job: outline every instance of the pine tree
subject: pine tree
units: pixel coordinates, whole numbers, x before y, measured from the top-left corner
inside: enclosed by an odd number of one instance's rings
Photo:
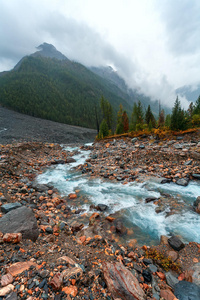
[[[103,138],[109,135],[109,130],[108,125],[105,119],[104,118],[100,125],[99,138]]]
[[[159,116],[158,125],[159,127],[163,127],[165,123],[165,118],[164,111],[163,108],[160,112]]]
[[[124,111],[122,116],[123,128],[123,132],[126,133],[129,131],[129,121],[128,116],[126,112],[127,111]]]
[[[170,129],[173,130],[182,130],[186,129],[187,125],[187,123],[186,116],[184,111],[181,107],[180,102],[177,95],[177,98],[176,98],[172,112],[171,119]]]
[[[105,120],[108,126],[108,129],[111,130],[112,128],[113,116],[113,112],[111,104],[102,96],[100,100],[100,106],[102,111],[103,117]]]
[[[145,115],[145,121],[148,126],[151,121],[152,125],[151,123],[152,127],[155,127],[156,125],[156,123],[155,118],[151,110],[151,108],[149,104]]]
[[[122,134],[124,132],[123,119],[123,107],[121,103],[119,109],[119,110],[117,114],[117,121],[116,134]]]

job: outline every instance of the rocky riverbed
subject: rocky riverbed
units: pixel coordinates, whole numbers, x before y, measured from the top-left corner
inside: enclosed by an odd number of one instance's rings
[[[72,153],[63,150],[62,146],[55,144],[32,142],[24,142],[1,146],[0,161],[1,174],[0,193],[1,216],[0,221],[0,252],[1,278],[0,299],[119,299],[173,299],[193,300],[200,299],[200,244],[195,242],[184,244],[179,237],[172,236],[171,238],[164,236],[160,237],[160,245],[150,247],[146,245],[139,247],[135,239],[129,240],[127,244],[120,243],[120,236],[130,233],[121,221],[117,219],[117,215],[104,215],[105,206],[101,204],[91,207],[92,213],[86,212],[73,204],[86,200],[79,190],[67,195],[60,195],[57,189],[50,185],[40,184],[35,180],[38,175],[51,166],[59,164],[68,164],[73,162]],[[152,138],[145,137],[135,140],[129,139],[98,142],[92,146],[83,148],[92,150],[90,157],[85,164],[75,167],[85,176],[100,177],[106,180],[126,183],[136,181],[140,182],[147,176],[152,176],[164,181],[172,181],[184,185],[193,180],[198,180],[199,173],[200,141],[199,134],[172,139],[168,141],[156,141]],[[196,199],[195,211],[198,216],[199,201]],[[159,198],[150,201],[163,202]]]

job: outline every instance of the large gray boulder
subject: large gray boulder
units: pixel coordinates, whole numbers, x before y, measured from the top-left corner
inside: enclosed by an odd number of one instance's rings
[[[195,300],[200,299],[200,287],[199,287],[195,284],[190,282],[184,281],[180,281],[179,283],[175,285],[175,288],[174,293],[176,297],[180,300]]]
[[[26,239],[30,239],[35,242],[39,234],[38,226],[37,225],[37,221],[31,209],[24,206],[21,207],[13,210],[12,210],[5,215],[0,219],[0,231],[4,233],[21,233],[23,238]]]

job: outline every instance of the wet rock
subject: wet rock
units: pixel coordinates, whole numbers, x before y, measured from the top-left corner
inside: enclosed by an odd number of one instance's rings
[[[9,212],[0,219],[0,231],[4,233],[21,233],[24,240],[25,239],[30,239],[35,242],[39,234],[38,226],[37,225],[37,221],[31,209],[24,206],[13,210]]]
[[[186,186],[188,185],[189,181],[189,179],[187,178],[180,178],[182,179],[178,179],[176,182],[177,185]]]
[[[97,210],[102,211],[102,212],[107,210],[108,208],[108,206],[104,204],[98,204],[96,207]]]
[[[174,293],[176,297],[180,300],[195,300],[200,299],[200,287],[199,287],[195,284],[190,282],[184,281],[180,281],[179,283],[175,285]]]
[[[171,179],[165,178],[166,179],[162,179],[161,184],[164,184],[172,182],[171,181]]]
[[[143,261],[144,264],[147,265],[153,264],[153,260],[152,259],[144,258]]]
[[[164,235],[161,235],[160,238],[160,245],[168,245],[168,237]]]
[[[196,179],[200,180],[200,174],[197,174],[193,173],[192,176]]]
[[[188,160],[183,164],[186,166],[188,166],[192,164],[193,160]]]
[[[142,290],[136,277],[127,269],[120,263],[116,263],[104,262],[102,264],[104,277],[107,284],[107,286],[112,295],[114,299],[118,298],[124,300],[133,300],[137,299],[140,300],[144,300],[145,296],[143,290]]]
[[[175,285],[180,281],[173,275],[172,274],[171,272],[166,272],[165,274],[166,280],[168,285],[174,289]]]
[[[21,203],[16,202],[14,203],[10,203],[2,205],[1,208],[2,213],[6,213],[5,214],[12,210],[13,210],[22,206]]]
[[[77,279],[81,278],[79,277],[82,276],[83,272],[83,268],[82,270],[81,265],[78,265],[78,267],[71,268],[67,269],[62,272],[62,276],[65,281],[68,281],[70,277],[71,279],[72,277]]]
[[[168,242],[169,244],[174,250],[179,251],[185,247],[184,243],[177,237],[176,236],[172,236],[172,237],[168,239]]]
[[[148,203],[152,202],[158,199],[159,198],[153,197],[149,197],[145,199],[145,202]]]
[[[115,229],[116,227],[116,232],[123,235],[124,234],[127,232],[127,228],[126,228],[121,220],[117,220],[116,222]]]
[[[194,200],[193,207],[196,209],[200,203],[200,197],[199,195],[195,201]]]

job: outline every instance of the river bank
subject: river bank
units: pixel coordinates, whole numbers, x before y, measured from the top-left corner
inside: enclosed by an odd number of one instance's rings
[[[181,285],[189,285],[189,290],[195,291],[194,297],[199,296],[199,276],[193,275],[198,273],[200,258],[200,244],[193,242],[185,245],[177,239],[170,244],[167,237],[162,237],[160,245],[149,248],[148,244],[139,247],[135,239],[129,240],[128,244],[122,245],[119,240],[126,230],[122,223],[117,220],[116,216],[104,215],[105,206],[101,205],[91,208],[93,213],[88,213],[75,206],[78,201],[88,201],[78,189],[66,195],[61,195],[57,189],[51,185],[40,184],[35,180],[39,174],[51,166],[73,164],[75,152],[64,151],[59,145],[28,142],[1,146],[1,206],[0,232],[2,230],[0,250],[1,255],[0,260],[2,269],[0,294],[4,300],[7,294],[13,295],[11,299],[135,299],[174,299],[174,294],[179,295]],[[124,181],[141,181],[147,174],[144,159],[150,159],[149,142],[143,139],[142,141],[128,141],[97,143],[93,147],[87,146],[85,150],[93,150],[86,164],[76,166],[74,171],[80,170],[84,176],[101,177],[105,180]],[[192,141],[193,145],[183,153],[189,152],[184,160],[193,162],[183,171],[182,166],[184,162],[179,160],[181,176],[174,176],[177,172],[168,174],[171,180],[184,179],[191,180],[193,175],[199,173],[198,164],[198,136],[196,142]],[[6,232],[13,232],[13,227],[9,230],[14,218],[16,225],[24,216],[23,224],[18,227],[23,236],[5,236]],[[135,168],[127,164],[128,155],[133,155],[133,147],[142,151],[146,148],[147,152],[137,153],[134,159]],[[164,168],[160,168],[153,163],[155,177],[164,176],[163,172]],[[152,159],[160,158],[160,149],[152,149]],[[116,152],[121,159],[116,159]],[[145,148],[139,147],[143,143]],[[134,163],[130,158],[129,163]],[[180,142],[185,143],[185,139]]]

